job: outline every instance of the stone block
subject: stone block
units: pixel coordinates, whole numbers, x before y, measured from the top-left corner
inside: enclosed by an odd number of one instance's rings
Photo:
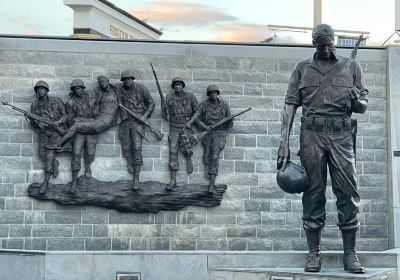
[[[111,243],[111,250],[115,251],[119,251],[130,250],[130,239],[128,238],[112,238]]]
[[[256,145],[256,139],[257,139],[255,135],[235,135],[235,147],[255,147]]]
[[[20,210],[17,210],[13,211],[0,211],[0,220],[2,224],[23,224],[24,222],[24,212]]]
[[[265,160],[269,159],[270,155],[270,151],[267,149],[262,148],[258,148],[256,149],[246,149],[245,152],[245,159],[248,160]]]
[[[240,58],[232,57],[227,57],[221,56],[223,57],[216,57],[216,68],[219,69],[220,69],[239,70],[240,60]]]
[[[230,71],[218,70],[194,70],[193,73],[193,80],[196,81],[218,82],[231,82],[232,80]],[[237,81],[232,81],[234,82],[236,82]]]
[[[10,197],[14,196],[14,185],[10,184],[0,184],[0,197]]]
[[[239,63],[239,70],[246,71],[266,71],[268,72],[277,70],[277,61],[273,59],[262,57],[241,57]]]
[[[73,230],[73,237],[92,237],[93,235],[93,230],[91,225],[74,225]]]
[[[108,224],[108,212],[104,211],[103,212],[97,211],[96,212],[90,211],[82,211],[82,224]]]
[[[32,225],[32,237],[72,237],[73,230],[73,226],[71,225]]]
[[[122,224],[118,225],[109,225],[108,228],[108,236],[113,237],[157,237],[157,226],[155,225],[147,225],[127,224]]]
[[[25,250],[35,250],[46,251],[47,249],[47,240],[44,238],[25,238],[24,247]]]
[[[281,189],[276,187],[272,188],[256,187],[251,187],[250,190],[250,198],[257,199],[283,199],[285,195],[285,194]]]
[[[120,157],[121,155],[121,148],[118,146],[111,145],[107,144],[98,144],[96,147],[96,156],[103,157]]]
[[[32,133],[31,131],[17,130],[11,130],[9,134],[11,144],[12,143],[31,143],[33,142]]]
[[[273,104],[273,99],[266,97],[245,96],[241,97],[237,96],[231,96],[230,101],[230,106],[232,109],[235,108],[247,108],[249,107],[259,109],[272,108]]]
[[[199,56],[193,56],[189,57],[184,57],[185,62],[184,64],[185,68],[192,68],[194,69],[199,68],[214,69],[218,63],[219,57],[215,57]],[[223,67],[216,67],[220,68],[224,69]]]
[[[86,53],[82,55],[84,59],[83,64],[86,66],[108,66],[110,62],[109,59],[109,54],[99,53]]]
[[[188,250],[192,251],[196,250],[196,239],[192,238],[192,239],[187,238],[185,239],[179,238],[181,239],[171,239],[170,244],[171,242],[171,250]]]
[[[44,223],[49,224],[80,224],[81,222],[81,211],[46,211],[45,214],[44,219]]]
[[[248,239],[247,244],[249,252],[250,251],[271,251],[272,249],[272,240],[266,239]]]
[[[287,85],[288,84],[290,79],[291,73],[287,72],[285,73],[267,73],[267,83],[269,84],[273,84],[277,83],[281,84],[282,83]]]
[[[297,60],[289,59],[280,59],[279,62],[278,66],[278,70],[281,72],[293,72],[298,61]]]
[[[265,226],[257,227],[257,237],[260,238],[264,237],[265,238],[283,238],[281,239],[288,238],[295,238],[300,237],[300,224],[298,227],[282,225],[283,226],[277,227]]]
[[[366,225],[360,227],[360,237],[363,238],[387,238],[388,234],[387,229],[388,228],[381,225]]]
[[[30,237],[31,235],[32,230],[32,226],[30,225],[14,225],[10,226],[10,237]]]
[[[237,215],[237,224],[240,225],[261,225],[261,214],[259,213],[242,213]]]
[[[181,213],[177,213],[177,223],[180,224],[205,224],[206,222],[206,213],[204,212],[179,212]]]
[[[46,78],[55,78],[56,76],[55,66],[45,65],[30,65],[29,67],[29,71],[32,77],[35,78],[45,79]]]
[[[271,148],[272,147],[279,147],[280,141],[281,141],[281,137],[277,135],[275,136],[269,136],[261,135],[257,135],[257,147]]]
[[[247,240],[243,238],[231,238],[233,239],[228,239],[227,242],[228,250],[233,251],[245,251],[247,247]]]
[[[197,250],[208,250],[211,248],[213,248],[213,250],[227,250],[227,241],[225,238],[221,238],[221,239],[216,238],[210,239],[202,238],[197,240]]]
[[[47,250],[52,251],[83,251],[85,248],[85,239],[83,238],[49,238],[47,242]]]
[[[236,222],[236,214],[222,214],[214,213],[216,214],[207,213],[207,224],[213,224],[224,225],[235,224]]]
[[[2,225],[4,224],[0,225],[0,237],[8,237],[9,235],[9,225]]]
[[[225,226],[217,226],[205,225],[201,227],[200,237],[203,238],[225,238],[227,234],[227,232]]]
[[[244,151],[246,151],[242,148],[240,148],[226,147],[223,152],[223,158],[226,160],[243,160],[244,158]],[[242,140],[246,142],[244,143],[248,142],[244,139],[246,139],[246,137],[242,137]],[[251,143],[251,140],[250,141]]]
[[[273,239],[272,242],[272,250],[275,251],[287,251],[291,249],[291,245],[289,241],[290,240],[282,239]]]
[[[43,224],[44,222],[44,212],[42,211],[25,211],[25,217],[24,217],[26,225],[27,224]]]
[[[363,168],[364,174],[387,174],[386,167],[386,163],[382,162],[366,162],[363,164]]]
[[[266,123],[258,122],[253,122],[241,121],[235,123],[233,128],[232,131],[233,134],[267,134],[268,132],[268,126]]]
[[[93,226],[93,237],[108,237],[109,235],[108,225],[102,225],[96,224],[94,225]]]
[[[256,237],[257,230],[256,229],[254,226],[227,226],[226,230],[227,232],[227,237]]]
[[[170,248],[170,242],[169,238],[131,238],[131,250],[169,250]]]
[[[19,55],[22,59],[21,63],[30,64],[53,65],[57,66],[58,65],[70,65],[76,67],[83,65],[84,59],[83,54],[75,53],[53,52],[41,51],[24,51],[19,53]]]
[[[7,239],[3,239],[2,242],[2,248],[5,249],[12,249],[19,250],[23,249],[24,245],[24,239],[22,238],[9,238]]]
[[[265,83],[266,81],[266,74],[262,72],[253,72],[249,73],[249,72],[236,71],[232,71],[232,82],[254,83]],[[261,87],[260,90],[261,92]]]
[[[85,250],[92,251],[107,251],[111,250],[111,238],[85,238]]]
[[[6,117],[8,118],[0,119],[0,129],[21,129],[23,121],[24,121],[22,117]]]
[[[255,166],[254,162],[246,161],[235,161],[235,172],[239,173],[243,172],[246,173],[254,173],[255,171]]]
[[[153,224],[154,222],[154,216],[153,214],[145,213],[141,214],[137,213],[122,213],[114,211],[110,211],[109,214],[109,223],[112,224]]]
[[[270,201],[268,201],[261,199],[249,199],[244,201],[244,207],[245,211],[252,212],[259,212],[270,211],[271,207],[270,205]]]
[[[5,209],[10,210],[32,210],[32,199],[28,198],[8,198],[4,201],[6,202],[6,206]]]

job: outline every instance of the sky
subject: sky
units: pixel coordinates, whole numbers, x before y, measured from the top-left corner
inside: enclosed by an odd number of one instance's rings
[[[218,0],[108,0],[117,6],[125,10],[154,27],[162,30],[163,34],[160,39],[169,40],[233,41],[242,42],[259,42],[275,34],[267,29],[267,25],[286,25],[306,27],[313,27],[313,0]],[[67,36],[72,33],[73,23],[73,10],[63,4],[63,0],[8,0],[3,3],[0,12],[0,34],[46,35],[55,36]],[[370,31],[370,44],[379,45],[394,32],[394,0],[323,0],[322,21],[331,25],[336,29],[363,31]],[[310,43],[310,34],[302,34],[291,32],[274,33],[280,38],[284,38],[288,41],[303,43]]]

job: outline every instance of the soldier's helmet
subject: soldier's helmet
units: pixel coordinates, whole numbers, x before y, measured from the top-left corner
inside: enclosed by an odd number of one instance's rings
[[[278,170],[276,178],[279,187],[284,191],[291,194],[305,192],[309,187],[309,179],[304,167],[289,161],[286,165],[286,167],[283,171],[282,169]]]
[[[174,84],[177,82],[181,82],[183,85],[183,89],[185,86],[185,84],[182,78],[180,77],[176,77],[172,79],[171,88],[175,89],[174,88]]]
[[[34,91],[36,92],[38,87],[43,87],[47,89],[49,92],[49,87],[48,83],[42,80],[41,80],[37,82],[34,87]]]
[[[123,81],[124,77],[125,78],[132,77],[130,78],[136,79],[135,74],[132,70],[124,70],[121,74],[121,79],[119,80]]]
[[[217,86],[215,85],[209,85],[207,88],[207,95],[209,95],[209,93],[213,91],[217,91],[217,92],[219,96],[220,92]]]
[[[75,87],[81,87],[85,89],[86,88],[83,81],[80,79],[74,79],[71,83],[70,89],[72,90]]]

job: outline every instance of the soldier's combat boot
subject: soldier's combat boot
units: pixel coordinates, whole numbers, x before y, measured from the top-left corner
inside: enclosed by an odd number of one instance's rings
[[[321,239],[321,231],[306,231],[307,245],[308,243],[309,252],[306,264],[305,265],[304,271],[307,272],[319,272],[321,269],[320,247]]]
[[[210,184],[209,182],[208,190],[209,194],[213,194],[215,190],[215,179],[216,175],[210,175]]]
[[[344,252],[343,262],[344,266],[344,270],[349,272],[352,273],[359,273],[361,274],[365,272],[365,269],[360,262],[355,251],[356,239],[356,231],[342,231],[342,236]]]
[[[172,170],[170,171],[171,173],[171,179],[169,184],[166,188],[167,191],[172,191],[173,188],[176,187],[176,175],[177,171]]]
[[[133,185],[133,189],[134,191],[138,191],[140,188],[139,176],[140,170],[140,165],[134,165],[134,170]]]

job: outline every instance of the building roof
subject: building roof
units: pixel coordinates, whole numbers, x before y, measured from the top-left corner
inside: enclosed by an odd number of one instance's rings
[[[153,27],[141,20],[137,18],[128,12],[118,7],[112,3],[106,0],[96,0],[104,4],[118,12],[131,19],[149,29],[161,36],[162,34],[163,33],[159,30]]]

